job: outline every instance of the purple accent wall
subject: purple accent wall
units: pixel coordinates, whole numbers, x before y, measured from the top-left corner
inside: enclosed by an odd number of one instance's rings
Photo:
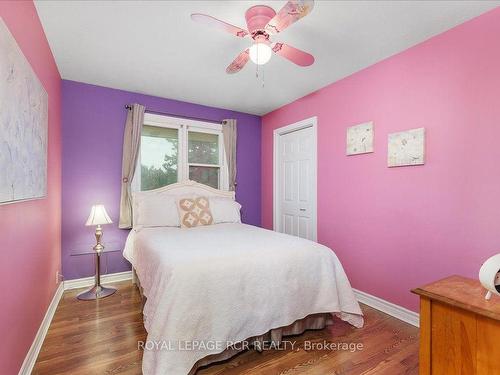
[[[84,226],[93,203],[103,203],[114,223],[104,227],[104,242],[108,250],[122,250],[128,231],[118,229],[122,152],[123,130],[127,114],[124,105],[135,102],[143,104],[150,110],[174,113],[180,116],[190,116],[219,121],[226,118],[234,118],[238,120],[238,142],[237,155],[238,169],[236,198],[242,205],[242,218],[245,223],[260,225],[261,219],[261,195],[260,191],[261,179],[261,120],[259,116],[123,91],[71,81],[63,80],[62,86],[62,271],[65,279],[74,279],[93,275],[94,271],[92,255],[73,255],[80,252],[91,250],[94,241],[93,228]],[[130,264],[121,256],[121,251],[106,254],[103,258],[103,273],[112,273],[130,270]]]

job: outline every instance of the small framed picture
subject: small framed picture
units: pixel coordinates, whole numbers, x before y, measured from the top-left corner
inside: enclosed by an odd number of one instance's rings
[[[401,132],[389,134],[388,137],[388,167],[408,166],[415,165],[423,165],[425,162],[425,128],[418,128]]]
[[[347,128],[346,155],[355,155],[360,154],[369,153],[373,152],[373,139],[374,135],[373,126],[373,122],[367,122]]]

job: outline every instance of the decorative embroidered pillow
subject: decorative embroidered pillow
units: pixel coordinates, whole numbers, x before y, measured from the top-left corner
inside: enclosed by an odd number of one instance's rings
[[[190,228],[198,226],[209,225],[213,223],[213,217],[210,209],[209,200],[207,197],[201,196],[202,197],[190,198],[184,198],[179,200],[178,205],[180,223],[182,228]]]

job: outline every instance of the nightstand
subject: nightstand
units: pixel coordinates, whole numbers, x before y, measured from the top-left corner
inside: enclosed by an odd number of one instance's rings
[[[72,253],[71,256],[77,256],[94,255],[95,277],[95,284],[92,288],[87,291],[81,293],[76,297],[81,300],[93,300],[97,298],[102,298],[110,295],[116,292],[116,289],[103,287],[101,284],[101,258],[105,258],[105,268],[107,272],[107,255],[110,253],[115,253],[123,251],[114,247],[110,248],[105,248],[101,250],[97,251],[93,249],[89,249]]]

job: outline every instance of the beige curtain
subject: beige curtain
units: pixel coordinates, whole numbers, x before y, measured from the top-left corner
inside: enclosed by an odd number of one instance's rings
[[[141,132],[144,118],[145,107],[139,104],[133,104],[128,111],[127,119],[125,125],[123,144],[122,173],[121,194],[119,228],[127,229],[132,227],[132,206],[131,185],[135,171],[140,147]]]
[[[224,141],[224,145],[228,167],[229,187],[230,192],[236,190],[236,175],[237,171],[236,164],[236,156],[237,134],[237,121],[233,119],[222,120],[222,130]]]

